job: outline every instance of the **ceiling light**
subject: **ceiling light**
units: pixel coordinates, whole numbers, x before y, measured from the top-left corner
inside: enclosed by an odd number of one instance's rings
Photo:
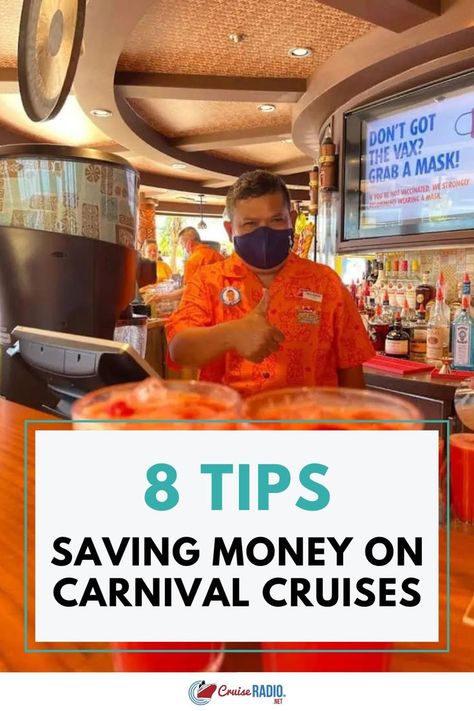
[[[290,138],[284,138],[286,139],[281,139],[281,142],[284,143],[288,144],[293,143],[293,140]]]
[[[207,225],[204,220],[203,217],[203,198],[205,197],[203,194],[199,195],[200,207],[200,221],[197,226],[198,229],[207,229]]]
[[[239,43],[243,41],[245,37],[245,35],[238,33],[232,33],[228,35],[228,39],[233,42],[235,43]]]
[[[90,111],[90,114],[96,117],[101,117],[106,118],[104,117],[109,117],[112,115],[112,111],[111,111],[107,109],[95,108]]]
[[[182,170],[187,168],[187,165],[183,163],[178,162],[172,164],[171,167],[178,170]]]
[[[298,58],[306,58],[311,56],[313,51],[309,48],[303,47],[297,47],[288,51],[288,55],[291,57]]]
[[[261,104],[257,107],[260,112],[262,112],[267,113],[275,111],[276,107],[272,104]]]

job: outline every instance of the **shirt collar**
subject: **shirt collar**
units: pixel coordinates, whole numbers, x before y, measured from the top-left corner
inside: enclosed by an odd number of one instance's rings
[[[224,260],[223,267],[223,272],[225,277],[243,278],[249,274],[256,275],[244,263],[235,252],[231,256]],[[284,266],[278,273],[279,274],[283,271],[293,267],[298,258],[292,251],[290,254]]]

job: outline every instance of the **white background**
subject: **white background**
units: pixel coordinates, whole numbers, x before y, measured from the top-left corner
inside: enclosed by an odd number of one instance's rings
[[[438,641],[438,459],[437,432],[429,431],[179,431],[38,431],[36,435],[36,641],[248,641]],[[270,577],[293,577],[313,579],[317,577],[369,577],[420,578],[421,603],[414,608],[397,607],[271,607],[262,599],[261,588]],[[110,576],[127,578],[180,577],[189,584],[195,577],[203,577],[203,594],[199,594],[192,607],[185,608],[177,595],[173,607],[100,607],[95,601],[83,607],[62,607],[53,599],[53,585],[63,577],[78,577],[77,595],[89,577],[98,577],[107,597],[107,581]],[[102,536],[109,536],[117,545],[122,536],[169,536],[172,541],[186,534],[197,539],[201,555],[198,563],[184,568],[173,562],[168,566],[132,567],[128,556],[118,568],[108,564],[104,548],[100,548],[104,566],[96,567],[92,562],[62,567],[51,565],[54,538],[65,536],[72,538],[71,550],[76,552],[84,536],[91,536],[100,547]],[[344,568],[336,567],[333,550],[326,544],[325,565],[300,567],[290,563],[284,568],[277,565],[211,568],[210,562],[213,540],[217,534],[230,542],[235,535],[247,540],[262,535],[276,542],[279,537],[314,536],[355,537],[345,554]],[[203,462],[280,463],[290,468],[293,483],[286,492],[272,496],[270,511],[256,511],[255,474],[253,474],[252,511],[238,511],[236,476],[224,476],[224,511],[210,511],[210,477],[199,472]],[[394,541],[402,535],[414,543],[414,536],[423,536],[423,566],[371,566],[362,555],[365,543],[374,536],[385,536]],[[146,470],[156,462],[169,462],[178,472],[179,505],[167,512],[154,511],[145,504]],[[328,465],[328,473],[320,479],[332,494],[329,504],[323,511],[308,512],[295,507],[296,499],[305,493],[298,481],[299,470],[311,461]],[[207,580],[219,576],[230,593],[232,577],[241,577],[241,596],[251,601],[250,607],[201,606]],[[72,597],[74,588],[68,587],[64,594]]]
[[[293,711],[316,709],[335,711],[398,711],[408,709],[428,708],[432,711],[470,708],[470,701],[474,695],[474,674],[437,673],[403,673],[377,674],[363,673],[273,674],[223,673],[205,677],[206,682],[244,688],[256,684],[283,684],[285,695],[282,705],[274,705],[274,699],[229,697],[219,698],[215,693],[205,710],[211,711],[215,708],[224,711],[246,711],[250,709],[279,709]],[[120,711],[142,708],[154,710],[192,711],[199,708],[188,699],[188,689],[200,676],[195,674],[176,673],[170,674],[141,673],[125,674],[90,673],[24,674],[5,674],[0,674],[0,691],[3,699],[14,699],[14,704],[4,705],[17,711],[31,711],[32,707],[51,711],[82,711],[86,708]]]

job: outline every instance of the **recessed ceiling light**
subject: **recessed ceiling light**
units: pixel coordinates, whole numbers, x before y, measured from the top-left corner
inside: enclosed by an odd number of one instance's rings
[[[182,170],[187,168],[186,164],[178,162],[172,164],[171,167],[178,170]]]
[[[267,113],[275,111],[276,107],[272,104],[261,104],[257,107],[260,112],[262,112]]]
[[[112,115],[112,111],[111,111],[107,109],[95,108],[90,111],[90,114],[96,117],[109,117]]]
[[[295,47],[288,51],[288,55],[291,57],[298,58],[306,58],[311,56],[313,51],[309,48],[303,47]]]
[[[233,42],[235,43],[239,43],[243,41],[245,39],[245,35],[235,32],[228,35],[228,39]]]

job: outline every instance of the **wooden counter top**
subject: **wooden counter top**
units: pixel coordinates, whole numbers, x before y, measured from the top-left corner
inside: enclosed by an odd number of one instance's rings
[[[112,667],[111,655],[104,653],[86,653],[81,651],[81,645],[72,643],[66,646],[77,651],[66,653],[24,653],[23,648],[23,481],[23,428],[25,419],[52,419],[38,412],[0,399],[0,510],[2,514],[0,520],[0,671],[110,671]],[[474,591],[474,526],[454,526],[451,530],[451,617],[452,651],[448,654],[441,653],[429,654],[412,653],[392,655],[391,667],[393,671],[474,671],[474,628],[462,624],[462,618]],[[226,654],[224,671],[260,671],[260,654]],[[445,570],[445,530],[440,531],[440,551],[441,571]],[[33,585],[29,585],[29,611],[33,611]],[[33,580],[33,562],[30,557],[29,577]],[[33,503],[29,502],[30,521],[34,516]],[[446,604],[441,580],[441,605]],[[42,645],[53,649],[62,645]],[[31,487],[35,483],[31,474]],[[250,645],[234,645],[246,648]]]
[[[453,398],[455,390],[460,385],[462,381],[457,379],[432,379],[429,371],[418,373],[402,375],[379,370],[369,366],[364,365],[363,369],[366,377],[366,382],[370,385],[379,385],[383,383],[385,387],[423,396],[427,396],[444,400]],[[467,371],[466,372],[466,380],[473,376]]]

